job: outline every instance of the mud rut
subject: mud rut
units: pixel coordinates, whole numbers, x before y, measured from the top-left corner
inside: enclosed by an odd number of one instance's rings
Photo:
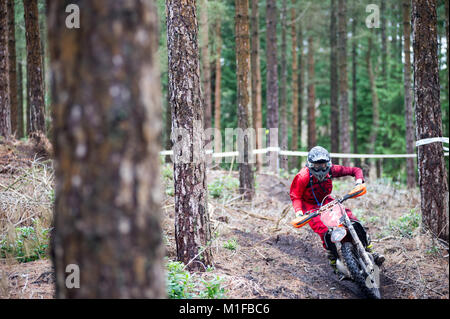
[[[253,219],[242,220],[242,230],[234,229],[228,237],[237,239],[240,249],[246,257],[242,262],[234,262],[233,266],[220,262],[215,267],[220,271],[232,274],[239,270],[242,276],[261,289],[253,289],[252,294],[244,297],[253,298],[285,298],[294,299],[298,298],[327,299],[357,299],[365,298],[354,282],[346,280],[339,281],[338,277],[330,267],[319,237],[307,226],[303,228],[271,233],[267,232],[267,222]],[[285,185],[278,180],[272,179],[273,183],[269,183],[261,189],[268,191],[279,201],[289,205],[290,201]],[[382,299],[398,298],[398,293],[392,284],[391,280],[387,278],[381,273],[380,278]],[[287,216],[284,220],[284,224],[289,221],[291,217]],[[251,223],[251,227],[246,227],[245,223]]]

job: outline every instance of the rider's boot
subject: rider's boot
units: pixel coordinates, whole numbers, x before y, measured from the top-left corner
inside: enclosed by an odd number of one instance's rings
[[[371,243],[366,247],[366,251],[371,254],[374,260],[375,264],[379,267],[382,265],[385,260],[385,259],[384,255],[378,253],[373,250],[373,246]]]

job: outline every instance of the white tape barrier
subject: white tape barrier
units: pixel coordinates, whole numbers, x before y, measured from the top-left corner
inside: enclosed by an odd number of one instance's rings
[[[417,154],[362,154],[340,153],[330,153],[331,158],[413,158],[417,157]],[[299,151],[290,151],[282,150],[278,147],[269,147],[262,149],[257,149],[253,150],[253,154],[265,154],[269,152],[276,152],[281,155],[288,156],[307,156],[309,152]],[[416,147],[436,142],[449,143],[449,137],[437,137],[435,138],[429,138],[420,140],[416,142]],[[238,156],[239,152],[235,151],[218,153],[213,153],[213,150],[206,150],[205,153],[208,154],[212,154],[213,158],[229,157]],[[161,156],[173,155],[173,151],[169,150],[159,152]],[[449,156],[448,149],[447,147],[443,147],[447,153],[444,153],[444,156]]]
[[[447,137],[437,137],[433,138],[430,138],[422,139],[418,141],[416,141],[416,147],[432,143],[436,142],[440,142],[449,144],[449,138]],[[449,149],[447,148],[446,148],[447,150]]]

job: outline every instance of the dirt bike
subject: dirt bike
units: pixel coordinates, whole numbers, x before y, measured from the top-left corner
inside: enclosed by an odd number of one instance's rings
[[[336,267],[338,272],[342,275],[341,279],[346,278],[353,280],[367,297],[377,299],[381,298],[379,287],[379,268],[375,263],[372,255],[367,252],[365,248],[370,243],[366,232],[364,228],[358,221],[350,220],[343,205],[346,200],[364,195],[366,192],[366,188],[364,184],[360,184],[342,198],[338,198],[325,205],[322,206],[317,210],[310,211],[290,222],[296,228],[304,227],[307,224],[315,217],[320,215],[321,221],[328,227],[328,231],[324,237],[325,245],[334,255],[336,259]]]

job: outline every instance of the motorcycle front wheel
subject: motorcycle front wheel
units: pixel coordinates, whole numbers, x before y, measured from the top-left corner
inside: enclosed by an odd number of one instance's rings
[[[370,287],[370,285],[367,285],[366,280],[368,275],[362,270],[357,258],[354,252],[354,248],[352,242],[343,242],[341,250],[342,256],[354,280],[366,296],[372,299],[381,299],[381,295],[379,289],[375,287]]]

